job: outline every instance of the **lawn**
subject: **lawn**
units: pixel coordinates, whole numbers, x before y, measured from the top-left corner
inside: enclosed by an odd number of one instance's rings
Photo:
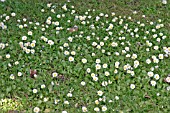
[[[12,0],[0,0],[0,91],[0,113],[62,113],[80,113],[84,112],[91,113],[99,112],[112,113],[143,113],[147,112],[152,113],[166,113],[170,112],[170,37],[170,3],[163,4],[161,0],[83,0]]]

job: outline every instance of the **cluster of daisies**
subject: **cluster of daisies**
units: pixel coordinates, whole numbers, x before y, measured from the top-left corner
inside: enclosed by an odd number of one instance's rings
[[[34,54],[35,53],[35,49],[34,48],[36,45],[36,40],[31,41],[33,42],[24,42],[26,43],[22,42],[19,42],[20,47],[24,50],[23,51],[27,53],[27,54],[31,53]],[[23,36],[22,39],[24,41],[28,40],[27,39],[27,36]],[[32,32],[31,31],[27,32],[30,33],[32,36]]]
[[[88,84],[91,83],[99,85],[101,87],[96,89],[96,97],[93,98],[95,107],[92,109],[96,112],[107,112],[110,107],[106,104],[115,101],[119,100],[119,95],[115,95],[113,99],[109,99],[105,94],[109,93],[103,90],[103,88],[109,87],[114,83],[113,79],[115,75],[120,77],[124,76],[129,76],[134,79],[129,83],[129,90],[134,90],[138,87],[134,81],[138,78],[137,70],[141,70],[140,66],[141,67],[146,67],[146,75],[149,80],[149,84],[151,87],[155,87],[162,76],[155,70],[160,68],[159,63],[166,58],[169,58],[170,54],[170,47],[166,47],[159,44],[168,38],[161,29],[165,26],[160,18],[157,22],[152,22],[148,21],[145,23],[138,21],[133,21],[132,16],[118,16],[113,12],[110,14],[99,13],[97,16],[93,16],[90,14],[95,12],[95,10],[89,10],[85,12],[81,15],[76,13],[74,6],[69,7],[67,4],[58,7],[54,4],[48,2],[47,8],[41,9],[41,13],[45,15],[48,11],[48,15],[44,21],[45,22],[32,22],[27,20],[27,18],[23,18],[22,20],[17,20],[18,24],[16,25],[21,31],[26,29],[27,33],[21,36],[18,43],[20,47],[26,54],[35,54],[37,47],[38,49],[39,42],[44,45],[45,42],[50,47],[52,46],[58,48],[64,57],[62,60],[73,66],[78,62],[82,71],[87,75],[80,80],[80,85],[84,87]],[[72,102],[68,100],[73,97],[75,92],[72,88],[64,95],[68,98],[64,100],[64,101],[58,98],[52,99],[50,97],[42,95],[40,91],[45,91],[49,84],[45,83],[40,83],[42,84],[36,87],[36,85],[32,90],[32,95],[39,95],[39,98],[45,103],[52,100],[55,105],[61,104],[68,105]],[[9,20],[10,16],[3,14],[0,18],[4,20],[0,24],[1,29],[7,29],[5,23]],[[15,75],[19,76],[19,77],[23,76],[23,72],[18,71],[17,73],[10,74],[10,79],[15,80]],[[60,74],[56,71],[51,73],[53,80],[60,78]],[[88,104],[81,106],[82,112],[89,112],[90,105],[89,107]],[[41,106],[34,106],[33,111],[37,113],[42,111]],[[137,48],[142,48],[147,55],[141,57],[140,49],[138,52]],[[8,43],[0,43],[0,49],[5,49],[8,45]],[[50,81],[50,85],[60,87],[56,81]],[[38,77],[36,72],[29,74],[35,79]],[[165,78],[165,82],[169,84],[170,82],[170,77],[169,75]],[[66,37],[59,38],[60,34],[64,32]],[[6,59],[10,59],[11,57],[10,53],[6,54]],[[48,34],[55,34],[56,38],[51,38]],[[14,65],[19,65],[19,61],[14,61]],[[39,32],[41,35],[37,36],[36,31],[34,34],[34,30]],[[57,12],[59,9],[62,10],[63,14],[58,14],[61,12]],[[72,27],[68,26],[73,23],[76,24]],[[70,111],[63,110],[62,113],[66,113]],[[150,54],[155,52],[159,52],[159,54]],[[11,13],[11,16],[15,16],[15,13]],[[55,43],[59,39],[60,44]],[[168,92],[170,89],[170,85],[167,88]],[[145,15],[142,15],[142,18],[145,18]],[[33,26],[33,28],[29,29],[30,26]],[[160,50],[164,50],[161,54]],[[11,67],[11,63],[7,65]],[[75,107],[79,106],[76,103]],[[138,12],[134,12],[135,15]],[[134,51],[135,47],[137,51]],[[54,52],[58,51],[52,50]],[[0,60],[2,57],[0,55]],[[88,82],[86,79],[87,76]]]
[[[7,29],[6,21],[7,23],[9,21],[11,17],[15,17],[16,15],[17,14],[13,12],[9,15],[5,14],[5,13],[1,15],[0,14],[0,19],[2,19],[2,21],[0,21],[0,28],[3,29]]]

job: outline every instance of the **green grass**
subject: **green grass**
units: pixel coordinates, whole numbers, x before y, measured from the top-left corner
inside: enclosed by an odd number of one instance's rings
[[[87,107],[88,113],[95,113],[94,108],[99,107],[102,113],[102,106],[107,106],[107,110],[106,113],[127,112],[141,113],[145,112],[156,113],[154,112],[166,113],[170,111],[169,103],[170,103],[168,87],[170,87],[164,80],[170,73],[170,61],[169,56],[162,59],[158,58],[159,54],[165,54],[163,47],[170,47],[170,23],[170,4],[163,5],[160,0],[155,0],[151,1],[145,0],[140,1],[136,0],[85,0],[74,0],[69,3],[62,0],[51,0],[52,6],[56,7],[55,14],[49,11],[52,10],[46,6],[49,1],[45,0],[17,0],[13,1],[7,0],[4,3],[0,1],[0,16],[4,14],[11,16],[4,24],[7,25],[7,29],[0,29],[0,43],[7,44],[9,45],[3,49],[0,48],[0,99],[8,98],[22,103],[22,108],[15,109],[4,104],[0,104],[0,108],[1,112],[8,112],[8,110],[13,110],[24,111],[29,113],[33,112],[35,107],[40,108],[40,112],[49,111],[50,113],[66,111],[69,113],[81,113],[83,106]],[[29,47],[26,49],[35,49],[35,54],[28,54],[20,47],[19,43],[33,42],[33,40],[37,41],[34,48]],[[123,66],[130,64],[132,68],[135,60],[139,61],[139,66],[131,70],[136,74],[133,76],[125,71]],[[55,23],[57,20],[64,29],[60,30],[59,34],[56,34],[56,26],[51,24],[49,25],[45,22],[49,16]],[[84,20],[90,24],[83,25],[79,19],[75,21],[75,16],[92,15],[91,19],[86,19]],[[102,68],[96,71],[96,59],[100,59],[101,61],[100,65],[107,64],[108,68]],[[50,45],[41,39],[42,35],[54,42],[54,45]],[[109,14],[109,17],[100,17],[99,21],[94,20],[99,13]],[[160,78],[157,80],[153,77],[148,76],[147,72],[152,72],[155,74],[159,74]],[[35,69],[37,72],[37,78],[30,78],[30,71]],[[70,32],[66,29],[76,25],[78,26],[78,31]],[[112,29],[108,31],[113,33],[110,36],[106,30],[111,22],[115,26]],[[137,27],[139,30],[135,34],[139,34],[139,37],[132,37],[130,33],[134,31]],[[151,32],[157,24],[165,24],[160,29],[156,29],[156,32]],[[104,45],[98,48],[97,48],[91,44],[95,41],[98,45],[104,41]],[[125,57],[127,54],[132,55],[137,53],[137,58],[135,59]],[[128,23],[128,29],[132,29],[129,34],[123,27]],[[75,6],[76,13],[71,14],[71,5]],[[155,56],[159,59],[159,63],[154,63],[152,57]],[[98,82],[93,80],[92,73],[96,74],[98,78]],[[66,3],[69,11],[65,11],[61,8]],[[127,53],[123,54],[122,51],[127,47],[131,48]],[[21,29],[17,26],[26,24],[29,26]],[[150,48],[146,43],[147,39],[153,45]],[[153,80],[156,81],[156,86],[153,86],[149,83]],[[65,14],[65,18],[57,18],[58,13],[59,15]],[[50,27],[42,31],[43,25],[47,25]],[[115,42],[119,45],[116,47],[112,47],[112,42]],[[89,26],[93,23],[96,29],[90,29]],[[70,56],[74,57],[73,63],[68,60]],[[116,68],[115,63],[116,61],[120,62],[120,66]],[[97,91],[102,91],[103,95],[101,96],[97,95]],[[32,31],[33,35],[28,37],[28,31]],[[58,77],[52,77],[54,72],[58,73]],[[146,59],[151,59],[151,64],[146,63]],[[69,47],[62,47],[65,43],[69,43]],[[108,86],[102,86],[102,82],[107,82]],[[0,18],[0,22],[4,21],[6,16]],[[27,35],[27,40],[23,41],[22,37]],[[131,83],[135,85],[135,89],[130,88]],[[12,12],[16,13],[16,17],[11,17]],[[95,101],[102,99],[99,104],[95,104]],[[115,17],[119,19],[115,22],[111,21]],[[146,24],[142,28],[138,22]],[[86,82],[85,86],[80,85],[82,81]],[[116,16],[111,16],[112,11],[116,13]],[[70,55],[65,55],[66,50],[70,52]],[[72,50],[76,52],[76,55],[71,55]],[[87,63],[82,62],[83,58],[87,59]],[[72,97],[67,96],[68,92],[72,93]],[[166,38],[162,39],[162,36],[158,33],[162,33]],[[154,46],[158,46],[159,50],[154,50]],[[119,56],[115,56],[115,52],[120,52]],[[91,68],[91,72],[86,72],[87,68]],[[105,76],[105,72],[110,72],[109,76]],[[15,79],[11,79],[11,74],[15,75]],[[38,93],[33,93],[33,89],[37,89]],[[73,37],[72,42],[68,40],[69,37]],[[124,40],[120,40],[120,37],[127,37]],[[150,21],[154,21],[154,25],[150,25]],[[6,58],[6,54],[10,54],[10,58]],[[15,65],[15,61],[19,61],[19,65]],[[22,72],[22,76],[18,76],[18,72]],[[64,101],[68,101],[69,105],[64,104]],[[153,37],[156,33],[159,37],[153,38]],[[55,102],[56,99],[60,100],[56,105]],[[45,10],[45,13],[41,12],[41,8]],[[90,40],[87,40],[87,36],[91,36]],[[44,102],[44,98],[48,98],[48,101]],[[8,106],[6,111],[3,106]],[[37,21],[41,25],[35,25]],[[125,33],[119,33],[122,29]],[[145,31],[151,31],[147,35]],[[148,47],[151,51],[145,51]],[[45,88],[41,88],[41,85],[45,85]],[[137,14],[132,13],[137,10]],[[127,18],[131,16],[131,21]],[[26,18],[26,23],[22,20]],[[108,40],[103,39],[108,36]],[[161,38],[159,43],[157,38]],[[117,68],[118,73],[114,73]],[[163,21],[158,22],[159,18]],[[146,14],[145,18],[141,17]],[[118,23],[123,20],[122,24]],[[88,11],[88,15],[84,13]],[[95,52],[95,56],[91,55]],[[119,99],[115,99],[118,95]],[[18,19],[22,22],[17,22]],[[154,67],[155,69],[153,70],[150,69]],[[67,22],[69,19],[71,22]],[[31,24],[28,22],[34,22]],[[142,38],[146,36],[146,39]],[[159,66],[157,69],[155,66]]]

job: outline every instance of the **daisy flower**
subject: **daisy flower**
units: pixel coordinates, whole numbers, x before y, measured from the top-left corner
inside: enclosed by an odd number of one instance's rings
[[[150,81],[152,82],[150,82],[152,86],[156,86],[156,81],[152,80]]]
[[[98,93],[97,94],[100,96],[104,95],[102,94],[104,93],[100,90],[96,92]]]
[[[167,4],[167,0],[162,0],[162,4],[166,5]]]
[[[41,89],[44,89],[46,87],[45,84],[42,84],[41,87]]]
[[[133,84],[131,84],[130,87],[131,89],[135,89],[135,85]]]
[[[103,64],[103,68],[107,68],[109,66],[106,64],[107,63]]]
[[[96,64],[95,68],[96,66],[96,70],[97,70],[101,69],[101,65],[100,64]]]
[[[83,58],[82,61],[84,64],[87,63],[87,59]]]
[[[18,76],[22,76],[22,73],[20,72],[18,72]]]
[[[107,107],[106,106],[102,106],[102,110],[103,112],[107,111]]]
[[[74,61],[74,57],[70,56],[69,59],[70,62],[73,62]]]
[[[22,40],[27,40],[27,38],[28,37],[24,36],[23,35]]]
[[[32,36],[32,31],[28,31],[28,35]]]
[[[15,78],[15,77],[12,73],[10,76],[10,79],[14,80]]]
[[[38,107],[36,107],[32,110],[36,113],[39,113],[40,112],[40,108]]]
[[[110,74],[107,70],[105,73],[105,76],[109,76]]]
[[[83,106],[82,108],[82,112],[87,112],[87,110],[88,112],[87,107]]]
[[[96,62],[97,64],[102,62],[101,61],[100,59],[96,59]]]
[[[54,72],[52,73],[52,77],[57,77],[58,75],[58,73]]]
[[[82,81],[81,84],[83,86],[87,85],[86,84],[86,82]]]
[[[6,57],[8,60],[10,58],[10,54],[7,54]]]
[[[90,73],[91,71],[90,67],[89,69],[88,67],[86,70],[87,73]]]
[[[99,112],[100,111],[99,107],[95,107],[94,110],[94,111]]]
[[[94,82],[95,81],[98,81],[98,77],[93,77]]]
[[[48,43],[50,46],[55,44],[54,43],[52,40],[48,40]]]
[[[154,77],[157,81],[160,77],[158,74],[155,74]]]
[[[154,75],[154,73],[153,72],[149,72],[146,74],[150,77],[153,77]]]
[[[37,93],[39,91],[37,89],[33,89],[33,93]]]
[[[117,96],[114,97],[116,98],[114,99],[119,100],[119,97]]]
[[[167,76],[169,77],[165,77],[167,78],[165,79],[167,83],[170,83],[170,76]]]

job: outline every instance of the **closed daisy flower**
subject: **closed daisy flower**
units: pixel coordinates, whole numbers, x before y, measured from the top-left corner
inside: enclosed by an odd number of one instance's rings
[[[72,97],[72,93],[68,93],[67,96],[68,97]]]
[[[49,101],[47,100],[49,99],[45,97],[43,100],[45,102]]]
[[[67,10],[67,8],[66,3],[63,7],[62,5],[62,10],[63,8],[66,12]]]
[[[137,68],[139,64],[139,62],[140,61],[136,60],[134,62],[134,68]]]
[[[119,66],[120,62],[116,61],[115,64],[115,68],[119,68]]]
[[[107,81],[103,81],[102,84],[102,86],[107,86],[108,84],[108,82]]]
[[[61,100],[55,99],[54,102],[54,104],[59,104],[57,103]]]
[[[114,71],[115,74],[119,72],[118,71],[116,68]]]

